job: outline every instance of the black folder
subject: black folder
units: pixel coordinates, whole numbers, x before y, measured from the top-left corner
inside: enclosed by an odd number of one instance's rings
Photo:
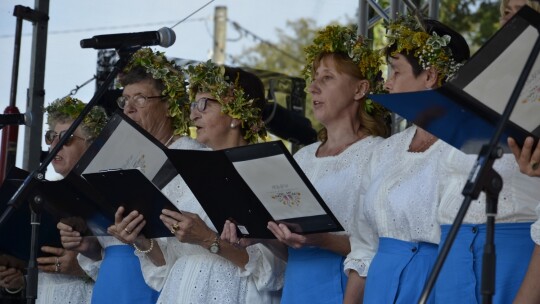
[[[267,228],[267,222],[273,221],[287,225],[293,232],[306,234],[323,232],[344,231],[343,227],[327,206],[281,141],[274,141],[215,151],[183,150],[167,150],[170,159],[217,229],[221,231],[226,219],[236,223],[239,232],[243,237],[266,238],[275,238]]]
[[[45,210],[63,222],[74,227],[74,229],[86,236],[93,235],[107,235],[107,228],[114,224],[114,217],[117,210],[122,205],[125,209],[124,216],[135,209],[144,216],[146,223],[141,233],[149,238],[170,236],[170,232],[159,218],[162,209],[178,210],[174,206],[156,186],[138,169],[125,169],[83,174],[82,177],[70,172],[64,179],[57,181],[45,181],[40,184],[37,191],[43,196]]]
[[[493,134],[525,63],[539,34],[540,24],[540,14],[529,7],[525,6],[498,31],[461,69],[455,78],[438,89],[419,92],[370,95],[370,98],[457,148],[467,153],[478,153],[482,145],[488,143]],[[506,148],[506,137],[513,136],[520,145],[527,136],[532,136],[537,141],[540,136],[540,57],[538,57],[501,138],[501,147]]]
[[[0,228],[0,265],[8,264],[8,265],[20,268],[27,262],[29,258],[31,239],[31,214],[29,201],[33,196],[29,197],[17,208]],[[40,210],[41,218],[41,222],[39,227],[38,250],[37,256],[50,256],[40,251],[41,246],[62,247],[59,232],[56,227],[57,219],[52,215]],[[18,189],[24,180],[29,175],[27,171],[20,169],[16,167],[12,167],[8,172],[4,181],[0,188],[0,214],[6,210],[8,202]],[[15,257],[18,259],[13,259],[9,257]]]
[[[101,198],[89,200],[99,207],[99,214],[113,214],[120,202],[128,211],[137,210],[145,215],[147,229],[160,229],[158,236],[170,235],[158,217],[163,208],[176,210],[172,204],[158,191],[176,175],[180,174],[208,215],[217,229],[221,231],[226,219],[231,220],[238,224],[240,234],[247,237],[274,238],[266,227],[269,220],[287,224],[293,232],[304,233],[343,231],[342,227],[281,142],[272,142],[216,151],[182,150],[168,149],[121,113],[116,113],[73,170],[75,175],[80,175],[95,188]],[[145,175],[133,171],[125,170],[130,167],[140,167]],[[154,232],[142,231],[148,237],[157,236]],[[72,183],[78,179],[69,177],[65,183]],[[241,166],[248,161],[250,166]],[[134,195],[126,197],[132,191]],[[283,172],[275,169],[280,167]]]

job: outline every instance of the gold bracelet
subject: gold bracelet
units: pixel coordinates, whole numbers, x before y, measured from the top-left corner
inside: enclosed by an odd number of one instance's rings
[[[154,242],[153,239],[150,239],[150,247],[146,250],[141,250],[137,247],[135,243],[132,244],[136,251],[143,254],[147,254],[147,253],[151,252],[154,246]]]

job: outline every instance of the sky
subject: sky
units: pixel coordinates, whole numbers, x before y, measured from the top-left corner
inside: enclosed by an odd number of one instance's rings
[[[80,40],[96,35],[150,31],[155,31],[164,26],[170,27],[211,1],[207,0],[112,0],[50,0],[45,78],[45,105],[58,98],[68,95],[71,90],[92,78],[96,71],[97,50],[80,48]],[[276,29],[286,29],[286,22],[308,17],[316,21],[317,26],[324,26],[334,21],[354,19],[358,5],[358,0],[216,0],[173,29],[176,34],[176,43],[168,48],[154,48],[165,52],[167,56],[197,60],[211,59],[213,35],[213,15],[216,6],[226,6],[229,21],[236,22],[252,33],[270,42],[277,42]],[[13,15],[15,4],[34,8],[36,1],[22,0],[1,0],[0,5],[0,86],[0,109],[3,113],[9,102],[12,77],[14,42],[16,19]],[[26,91],[29,85],[29,77],[32,36],[32,24],[26,20],[23,24],[16,105],[22,114],[26,112]],[[249,37],[239,38],[239,34],[228,22],[227,33],[226,55],[238,55],[243,50],[258,43]],[[74,96],[86,102],[90,100],[95,90],[95,81],[78,90]],[[21,126],[19,133],[17,164],[21,168],[22,160],[24,130]],[[43,149],[47,148],[43,142]]]

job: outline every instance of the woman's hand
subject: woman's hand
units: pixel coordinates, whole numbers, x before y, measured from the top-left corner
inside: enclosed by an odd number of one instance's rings
[[[65,223],[60,222],[56,225],[60,232],[61,239],[62,245],[65,249],[75,251],[81,253],[90,258],[94,260],[101,260],[101,247],[96,238],[94,237],[82,237],[78,231],[73,230],[73,228]]]
[[[120,206],[115,214],[115,224],[109,227],[107,231],[112,235],[122,242],[128,244],[133,244],[138,237],[141,231],[146,223],[142,214],[140,214],[136,211],[130,212],[127,216],[123,217],[123,215],[125,208]]]
[[[274,222],[269,222],[267,227],[276,237],[280,241],[288,246],[293,248],[298,249],[311,244],[308,244],[308,239],[306,236],[298,234],[291,232],[287,226],[283,224],[278,224]]]
[[[540,144],[537,144],[533,152],[532,148],[534,143],[533,137],[528,137],[525,141],[522,148],[519,147],[513,138],[508,138],[508,144],[514,155],[519,166],[521,172],[527,175],[532,176],[540,177]]]
[[[78,231],[76,231],[70,226],[61,222],[57,223],[57,229],[59,229],[61,240],[62,246],[66,249],[75,251],[80,252],[87,251],[89,244],[83,241],[83,238]]]
[[[165,225],[180,242],[193,244],[202,246],[206,248],[216,239],[216,232],[209,228],[206,224],[197,214],[186,212],[181,213],[165,209],[164,209],[160,218]]]
[[[85,274],[79,265],[77,259],[77,252],[68,250],[61,248],[46,246],[44,246],[40,249],[44,252],[53,255],[48,257],[43,257],[37,258],[38,268],[43,271],[51,273],[59,273],[77,276],[82,276]]]
[[[234,246],[244,248],[249,246],[260,242],[260,239],[244,238],[242,237],[238,238],[237,233],[237,229],[235,224],[228,220],[226,220],[221,236],[220,235],[221,240],[227,241],[228,242]]]
[[[12,290],[17,290],[24,287],[24,278],[21,270],[16,268],[4,266],[0,266],[0,287],[6,288]]]

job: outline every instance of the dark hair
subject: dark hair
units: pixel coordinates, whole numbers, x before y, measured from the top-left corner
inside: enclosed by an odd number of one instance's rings
[[[435,31],[440,36],[448,35],[451,39],[448,47],[452,54],[453,59],[458,63],[462,63],[470,58],[470,50],[468,45],[463,36],[448,26],[436,20],[430,19],[424,19],[423,22],[427,32],[432,35]],[[415,77],[419,76],[423,70],[422,66],[419,63],[418,58],[415,57],[413,50],[401,53],[406,59],[409,64],[411,64],[413,73]],[[398,45],[394,44],[385,49],[386,58],[391,57],[391,54],[395,52]],[[443,79],[444,82],[447,79]]]
[[[239,86],[243,89],[244,93],[244,97],[247,100],[253,99],[252,108],[258,108],[262,120],[262,113],[267,101],[265,97],[265,90],[264,85],[259,77],[252,73],[244,70],[240,68],[236,67],[225,66],[225,75],[231,83],[236,81]],[[246,125],[242,130],[243,135],[245,135],[245,129],[249,129],[251,126]]]

